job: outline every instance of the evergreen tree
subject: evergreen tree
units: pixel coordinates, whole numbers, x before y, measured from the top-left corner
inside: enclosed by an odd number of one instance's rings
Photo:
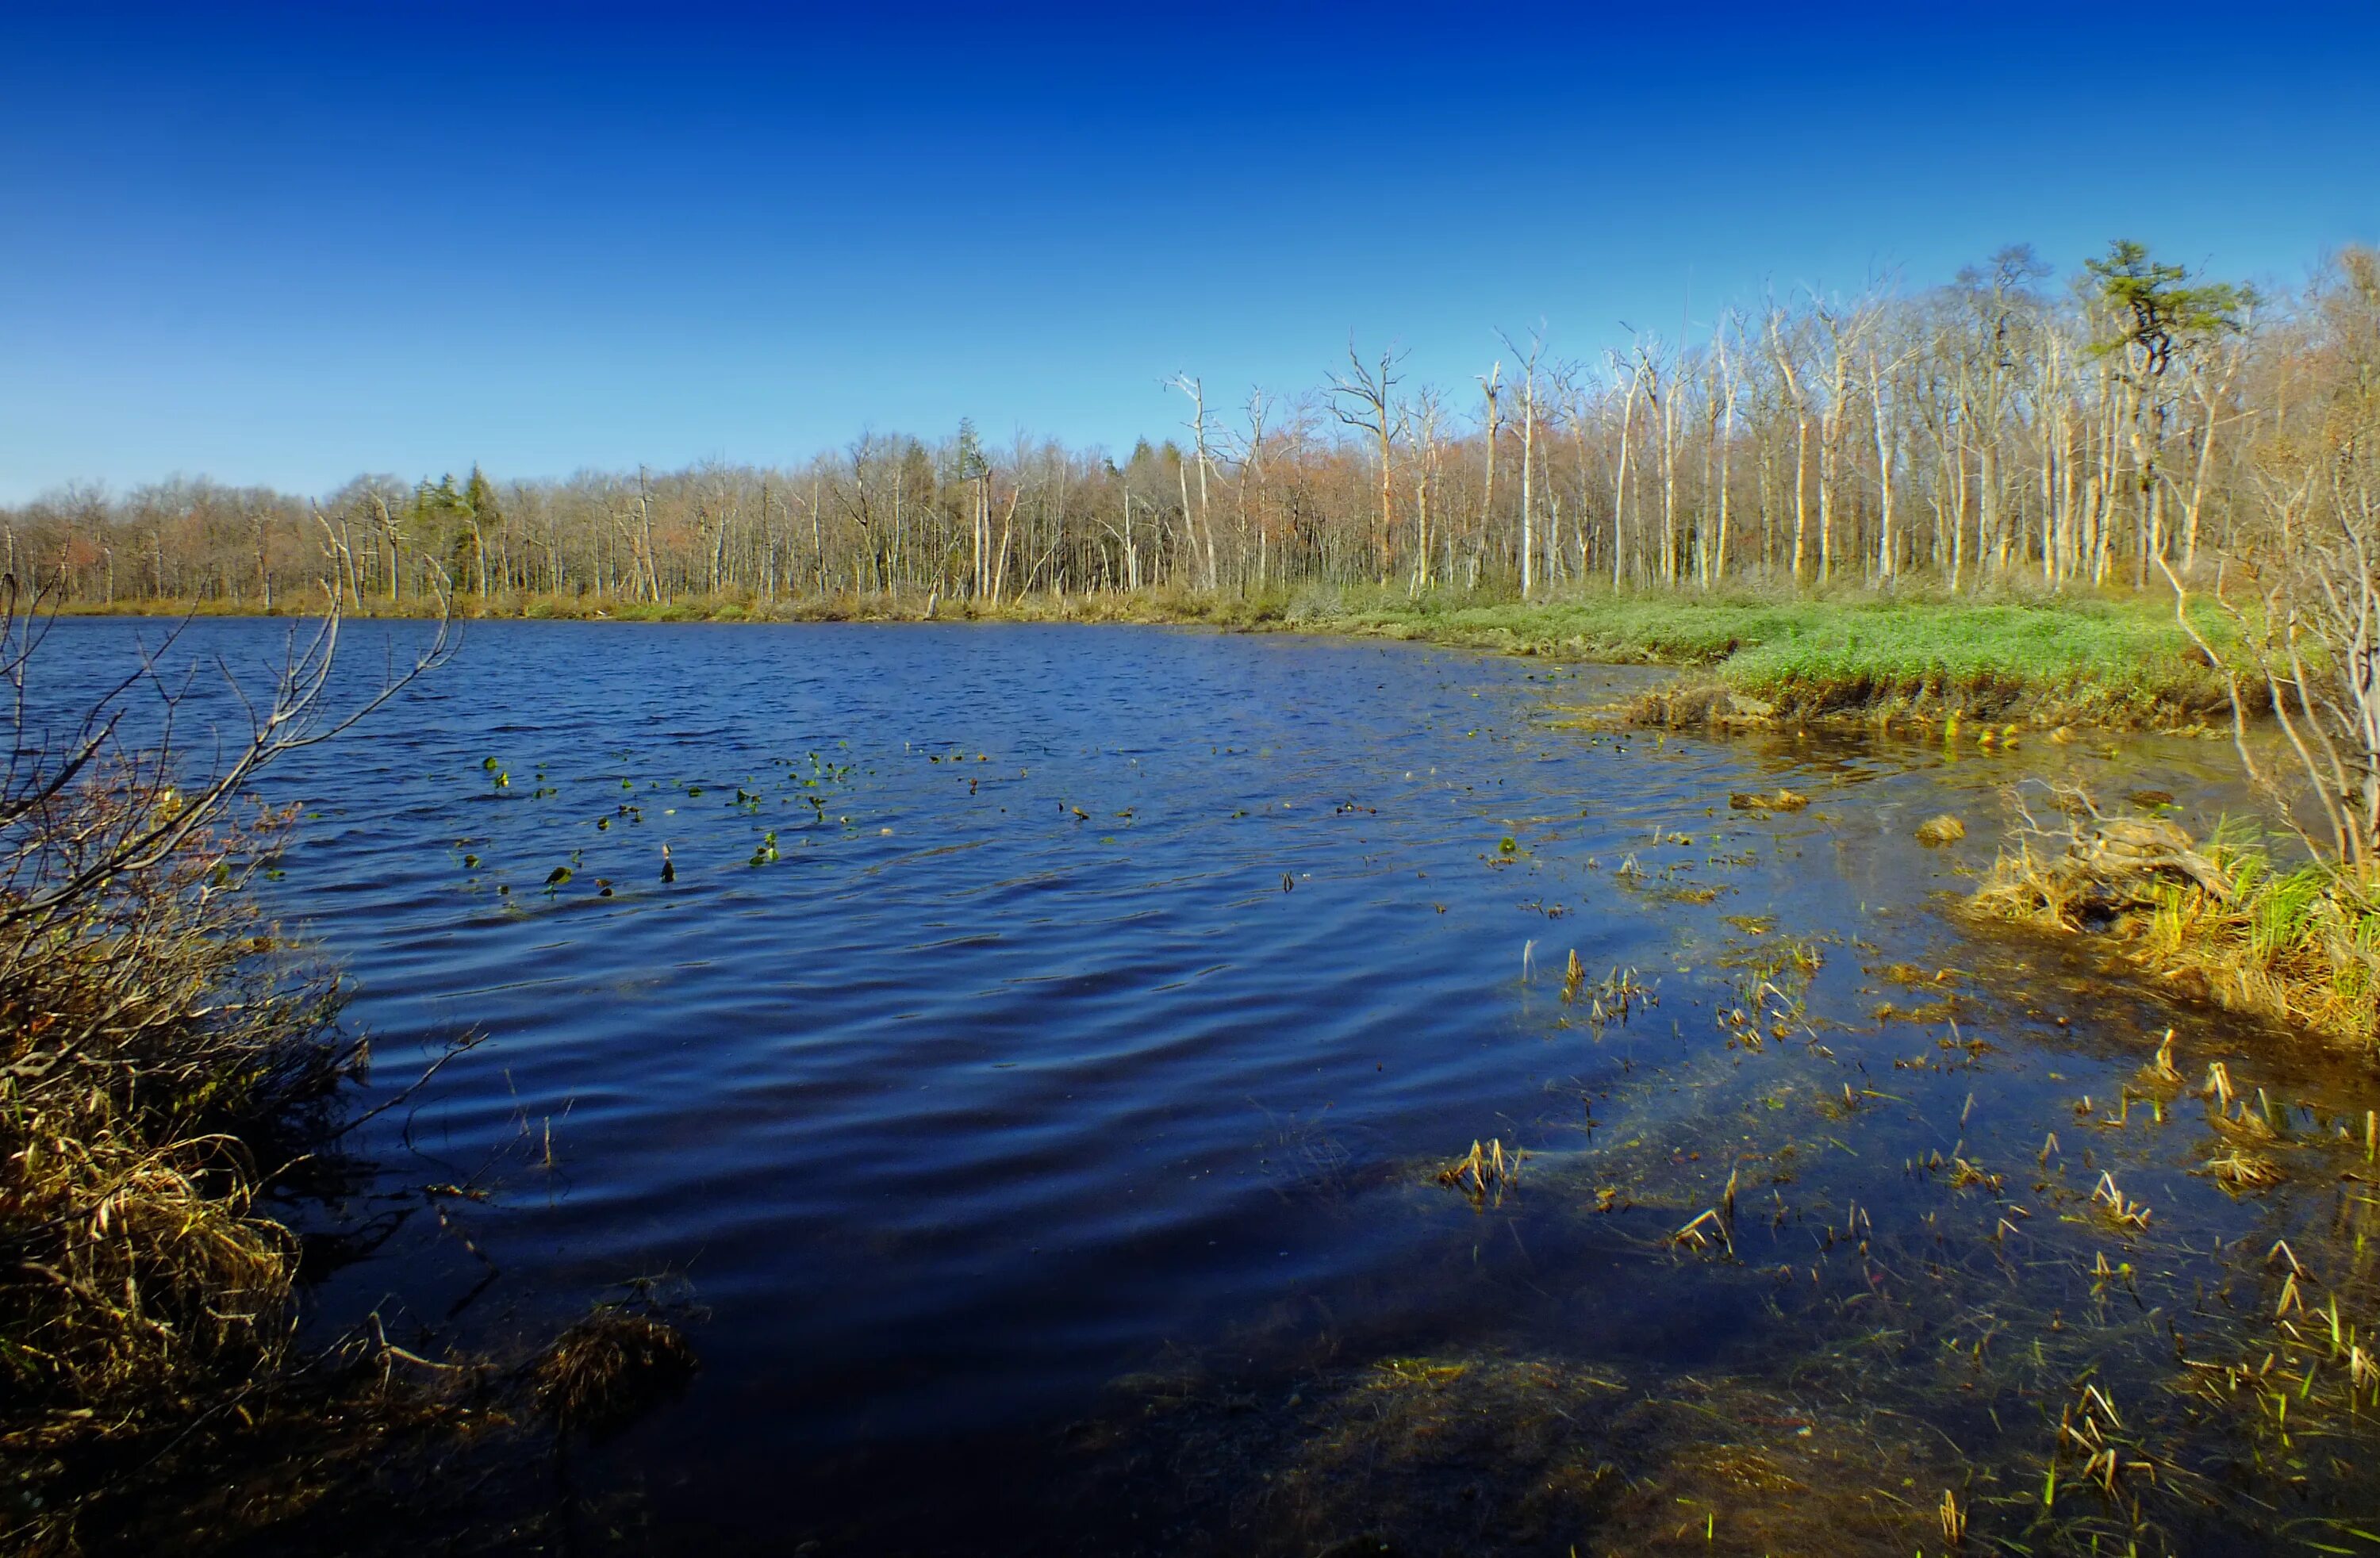
[[[503,517],[499,501],[492,484],[487,480],[480,467],[475,462],[461,496],[463,506],[477,521],[483,531],[492,529],[501,523]]]
[[[955,464],[954,478],[961,481],[976,481],[990,471],[990,466],[971,419],[962,418],[958,431],[954,458]]]
[[[2252,290],[2223,282],[2190,286],[2187,267],[2153,261],[2146,245],[2125,238],[2112,241],[2106,258],[2084,261],[2086,272],[2095,280],[2099,296],[2116,310],[2118,334],[2093,346],[2098,356],[2137,347],[2137,362],[2148,376],[2162,376],[2176,347],[2197,344],[2241,329],[2240,314],[2256,301]]]

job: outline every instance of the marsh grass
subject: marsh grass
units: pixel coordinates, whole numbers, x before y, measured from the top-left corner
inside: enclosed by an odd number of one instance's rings
[[[297,1241],[260,1203],[336,1162],[309,1155],[323,1142],[334,1094],[364,1057],[336,1029],[336,985],[291,954],[239,888],[282,842],[290,816],[265,812],[245,825],[196,831],[154,868],[126,872],[44,914],[26,913],[59,863],[29,863],[0,895],[0,1366],[8,1382],[0,1431],[9,1502],[0,1528],[27,1548],[71,1545],[85,1502],[105,1495],[110,1473],[130,1455],[179,1438],[196,1420],[233,1406],[288,1360]],[[128,773],[94,775],[18,825],[55,835],[36,855],[143,828],[150,809],[176,803]]]
[[[2063,932],[2105,936],[2129,959],[2186,995],[2362,1047],[2380,1041],[2380,899],[2371,880],[2324,861],[2286,862],[2252,824],[2227,820],[2195,852],[2205,867],[2195,875],[2174,870],[2109,870],[2106,862],[2026,836],[2004,852],[1971,906],[1976,913]]]
[[[696,1356],[678,1326],[640,1301],[601,1304],[564,1332],[535,1362],[532,1371],[537,1402],[561,1430],[601,1436],[613,1432],[680,1391],[698,1368]]]
[[[2160,602],[2071,597],[1985,601],[1917,597],[1605,594],[1589,592],[1541,603],[1345,601],[1337,614],[1314,619],[1341,628],[1586,661],[1677,665],[1707,672],[1660,694],[1665,723],[1690,724],[1730,714],[1793,719],[1842,715],[1977,721],[2014,718],[2034,728],[2080,723],[2115,727],[2193,728],[2229,715],[2226,686]]]

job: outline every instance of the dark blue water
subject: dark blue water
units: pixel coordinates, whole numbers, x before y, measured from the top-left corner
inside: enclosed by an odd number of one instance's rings
[[[375,1308],[408,1333],[499,1346],[650,1277],[699,1302],[698,1382],[580,1472],[633,1496],[651,1546],[840,1551],[1312,1551],[1367,1520],[1315,1493],[1292,1509],[1247,1498],[1346,1425],[1298,1418],[1412,1357],[1585,1369],[1644,1404],[1717,1380],[1775,1394],[1820,1359],[1860,1377],[1960,1449],[1913,1448],[1912,1514],[1875,1517],[1877,1548],[1906,1552],[1956,1466],[2004,1466],[1977,1518],[2019,1532],[2055,1440],[2057,1370],[1950,1400],[1939,1357],[1982,1304],[2066,1323],[2108,1300],[2086,1262],[2131,1248],[2082,1199],[2102,1169],[2153,1203],[2175,1293],[2236,1277],[2220,1240],[2336,1236],[2354,1077],[2057,947],[1975,933],[1945,912],[2005,837],[2009,785],[2035,774],[2173,790],[2199,826],[2226,800],[2224,749],[2208,743],[2030,742],[2018,753],[1787,734],[1728,742],[1564,726],[1645,676],[1355,641],[1095,627],[475,625],[455,659],[347,737],[290,758],[259,787],[306,810],[271,900],[350,974],[382,1102],[452,1038],[482,1038],[369,1133],[395,1237],[315,1295],[321,1330]],[[2170,1022],[2185,1071],[2219,1056],[2293,1100],[2315,1187],[2239,1199],[2199,1173],[2206,1130],[2108,1113]],[[1433,1492],[1426,1435],[1387,1491],[1372,1458],[1328,1471],[1382,1522],[1429,1522],[1439,1500],[1523,1499],[1466,1462]],[[1465,1546],[1549,1552],[1651,1518],[1585,1492],[1560,1520],[1480,1526]],[[133,626],[69,621],[47,648],[59,708],[125,651]],[[1535,1154],[1510,1192],[1479,1207],[1434,1175],[1476,1138]],[[272,623],[200,622],[171,651],[258,666],[281,641]],[[354,699],[419,628],[354,625],[334,698]],[[1669,1441],[1637,1425],[1635,1482],[1718,1506]],[[1732,1257],[1672,1236],[1740,1175]],[[2171,1340],[2106,1312],[2106,1368],[2148,1371]],[[2000,1271],[2009,1221],[2070,1239]],[[1947,851],[1914,845],[1915,822],[1950,809],[1972,832]],[[1947,1188],[1929,1153],[2000,1173],[2000,1189]],[[1656,1001],[1596,1019],[1597,985],[1617,974]],[[1807,1455],[1815,1386],[1767,1454]],[[1805,810],[1731,809],[1730,793],[1803,791]],[[1229,1404],[1189,1434],[1148,1402]],[[2265,1302],[2259,1292],[2222,1314],[2228,1345]],[[1574,1424],[1582,1463],[1620,1455],[1588,1428]],[[1842,1349],[1875,1329],[1895,1339],[1855,1361]],[[226,709],[202,690],[183,737]]]

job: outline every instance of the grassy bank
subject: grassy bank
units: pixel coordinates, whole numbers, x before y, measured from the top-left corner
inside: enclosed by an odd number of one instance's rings
[[[2224,686],[2175,624],[2166,600],[2072,597],[1991,601],[1850,595],[1822,597],[1586,592],[1529,603],[1443,590],[1413,600],[1401,590],[1311,590],[1248,596],[1173,590],[1098,595],[1037,594],[993,604],[905,596],[841,596],[797,602],[732,598],[633,603],[582,596],[516,596],[457,603],[463,614],[504,618],[673,622],[939,620],[1171,624],[1374,636],[1588,662],[1674,665],[1693,671],[1670,710],[1681,724],[1718,706],[1783,718],[1903,716],[2186,729],[2227,717]],[[124,612],[237,614],[236,603],[207,603],[105,608]],[[361,603],[354,615],[411,615],[385,602]]]
[[[2067,599],[1983,603],[1861,596],[1821,599],[1698,598],[1595,595],[1540,604],[1374,604],[1326,620],[1347,629],[1585,661],[1668,664],[1694,669],[1670,704],[1683,718],[1712,707],[1721,692],[1738,708],[1787,718],[1909,716],[2157,728],[2189,727],[2224,717],[2228,708],[2222,681],[2195,651],[2162,601]]]

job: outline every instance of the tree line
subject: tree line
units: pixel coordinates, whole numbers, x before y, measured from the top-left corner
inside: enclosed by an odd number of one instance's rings
[[[334,572],[351,599],[401,610],[442,586],[487,610],[522,609],[537,599],[662,605],[691,600],[788,603],[845,598],[997,603],[1026,594],[1181,590],[1249,594],[1349,584],[1536,596],[1588,584],[1707,590],[1731,585],[2058,589],[2149,586],[2167,565],[2189,578],[2276,524],[2288,465],[2335,431],[2343,376],[2362,371],[2345,337],[2370,324],[2373,253],[2344,250],[2286,298],[2209,278],[2121,240],[2061,281],[2024,246],[2007,249],[1938,286],[1768,295],[1682,340],[1647,332],[1590,361],[1561,358],[1543,332],[1500,337],[1467,386],[1414,383],[1398,350],[1358,347],[1320,383],[1223,396],[1187,371],[1168,381],[1182,424],[1123,456],[1021,436],[996,447],[967,423],[942,439],[871,432],[798,464],[581,472],[559,481],[366,475],[317,497],[179,478],[120,493],[76,485],[0,511],[7,574],[70,603],[174,601],[307,610]]]

